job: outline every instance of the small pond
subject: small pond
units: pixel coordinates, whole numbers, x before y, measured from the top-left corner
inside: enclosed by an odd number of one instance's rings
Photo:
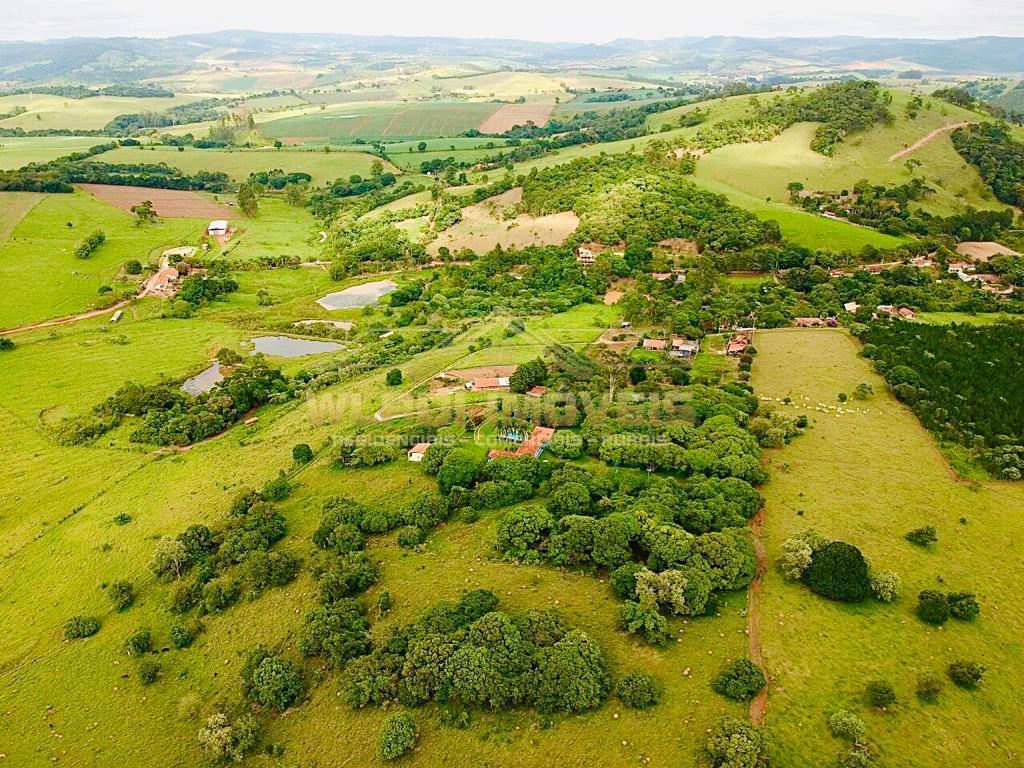
[[[279,335],[259,337],[252,339],[254,349],[251,354],[261,353],[279,357],[293,358],[322,353],[342,350],[346,348],[343,344],[333,342],[302,339]]]
[[[188,379],[182,384],[181,389],[192,396],[211,391],[224,377],[221,372],[221,366],[219,362],[214,362],[207,368],[198,374]]]
[[[329,310],[353,308],[360,308],[374,304],[383,296],[389,294],[398,288],[397,284],[390,280],[383,280],[353,286],[340,291],[331,293],[317,300],[318,304]]]

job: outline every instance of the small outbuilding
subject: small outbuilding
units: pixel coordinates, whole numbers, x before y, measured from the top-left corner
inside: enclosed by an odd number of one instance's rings
[[[424,443],[419,443],[413,446],[408,450],[407,455],[408,461],[413,462],[421,462],[427,450],[430,446],[430,443],[422,442]]]

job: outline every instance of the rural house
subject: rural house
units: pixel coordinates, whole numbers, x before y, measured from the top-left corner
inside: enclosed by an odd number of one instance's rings
[[[556,429],[538,426],[534,428],[528,437],[513,451],[505,451],[497,449],[493,449],[488,452],[488,459],[503,458],[514,458],[528,456],[539,457],[551,439]]]
[[[818,317],[798,317],[793,319],[796,327],[806,328],[811,327],[818,327],[825,326],[826,322],[822,319]]]
[[[673,337],[671,343],[670,356],[683,359],[691,359],[696,356],[699,350],[699,342],[679,337]]]
[[[464,387],[471,391],[495,391],[509,388],[509,377],[482,377],[468,381]]]
[[[645,338],[642,343],[642,348],[646,350],[657,351],[664,351],[667,346],[667,341],[662,339],[651,339]]]
[[[422,442],[424,443],[419,443],[413,446],[408,450],[407,455],[408,461],[413,462],[421,462],[427,450],[430,446],[430,443]]]

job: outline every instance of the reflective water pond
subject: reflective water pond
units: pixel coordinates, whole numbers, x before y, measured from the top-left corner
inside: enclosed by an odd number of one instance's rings
[[[287,336],[266,336],[252,339],[253,348],[253,354],[258,353],[280,357],[292,358],[328,352],[332,352],[346,349],[344,345],[333,342],[300,339]]]
[[[392,292],[398,287],[396,283],[390,280],[382,280],[350,287],[343,290],[331,293],[317,300],[318,304],[329,310],[333,310],[349,308],[359,308],[371,305],[377,302],[379,298]]]
[[[207,368],[198,374],[188,379],[182,384],[181,389],[192,396],[211,391],[224,377],[221,372],[221,366],[219,362],[214,362]]]

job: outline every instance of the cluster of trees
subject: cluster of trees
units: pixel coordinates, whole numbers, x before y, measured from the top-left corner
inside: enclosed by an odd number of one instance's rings
[[[872,359],[898,398],[909,405],[922,423],[940,439],[968,447],[989,470],[1003,479],[1018,480],[1024,477],[1024,404],[1012,394],[1024,386],[1024,372],[1019,349],[1020,328],[1015,324],[934,326],[897,323],[873,323],[861,334],[864,355]]]
[[[599,646],[584,633],[569,627],[559,613],[552,609],[532,609],[516,615],[497,611],[498,597],[485,589],[465,593],[458,603],[440,602],[428,609],[416,622],[398,628],[375,643],[371,653],[348,664],[340,693],[351,707],[382,706],[395,702],[414,707],[433,701],[451,707],[501,709],[529,706],[543,713],[588,711],[601,705],[611,690],[611,681]]]
[[[65,444],[80,444],[99,436],[118,426],[128,415],[141,418],[143,423],[130,435],[132,441],[161,445],[189,445],[224,430],[251,409],[267,402],[274,397],[290,397],[290,383],[278,369],[268,367],[259,357],[235,370],[230,377],[219,383],[210,391],[193,398],[180,390],[178,381],[165,381],[150,386],[128,382],[85,416],[66,418],[58,428],[58,439]]]
[[[190,175],[164,164],[128,163],[117,164],[87,161],[88,158],[116,147],[116,142],[97,146],[85,152],[78,152],[46,163],[31,163],[21,168],[0,172],[0,191],[25,191],[71,193],[75,184],[89,183],[148,187],[165,189],[223,191],[229,187],[230,179],[225,173],[200,171]]]
[[[783,544],[779,566],[788,578],[804,581],[811,590],[829,599],[844,602],[861,602],[873,594],[880,601],[891,602],[898,597],[902,589],[902,579],[892,571],[872,571],[862,553],[857,547],[842,541],[831,541],[811,528],[792,538],[788,538]]]
[[[308,184],[313,179],[310,174],[302,172],[295,172],[287,173],[280,169],[273,169],[273,170],[262,172],[255,172],[250,174],[249,180],[258,184],[262,187],[280,191],[289,185],[302,184]]]
[[[148,130],[186,124],[211,121],[219,119],[227,108],[238,103],[239,99],[214,97],[199,100],[186,104],[175,106],[161,112],[150,111],[118,115],[109,121],[102,131],[107,134],[117,136],[130,136]]]
[[[628,631],[642,633],[653,645],[667,641],[666,615],[701,615],[714,610],[713,592],[744,588],[754,576],[755,568],[752,540],[745,524],[762,504],[758,493],[741,479],[700,478],[684,483],[668,480],[645,482],[636,478],[607,475],[599,477],[573,464],[555,469],[539,486],[545,505],[519,507],[509,512],[499,524],[495,547],[508,559],[609,572],[612,587],[622,600],[621,622]],[[531,459],[503,460],[527,466]]]
[[[797,122],[814,122],[822,124],[816,131],[810,145],[811,149],[822,154],[831,156],[847,135],[864,130],[878,123],[889,123],[892,118],[887,106],[892,97],[880,89],[876,82],[848,80],[800,92],[792,86],[785,95],[779,94],[766,101],[750,97],[750,116],[735,120],[719,121],[701,128],[692,141],[686,143],[690,148],[710,150],[732,143],[767,141]]]
[[[576,241],[591,240],[611,244],[623,241],[636,250],[642,250],[665,238],[679,237],[697,241],[699,247],[719,251],[741,250],[765,243],[780,242],[781,236],[776,222],[766,222],[730,204],[723,196],[712,193],[687,180],[675,167],[676,163],[668,154],[659,151],[648,156],[632,153],[580,158],[567,163],[531,173],[523,179],[522,210],[535,216],[573,209],[582,220],[575,236]]]
[[[290,486],[274,480],[261,492],[243,492],[233,503],[227,520],[213,527],[193,523],[176,536],[165,536],[158,541],[149,563],[150,570],[159,578],[170,583],[168,596],[169,610],[180,615],[195,611],[202,615],[221,613],[241,598],[256,599],[268,588],[286,585],[294,579],[300,568],[300,561],[294,556],[273,546],[287,534],[286,518],[272,504],[290,490]],[[192,641],[182,635],[181,640],[187,643]]]
[[[105,233],[101,230],[97,230],[91,233],[78,244],[75,249],[75,257],[82,259],[88,259],[92,254],[105,240]]]
[[[963,158],[977,167],[982,177],[999,200],[1010,205],[1024,206],[1024,143],[1014,139],[1006,125],[998,123],[971,124],[953,132],[952,139],[954,146]]]

